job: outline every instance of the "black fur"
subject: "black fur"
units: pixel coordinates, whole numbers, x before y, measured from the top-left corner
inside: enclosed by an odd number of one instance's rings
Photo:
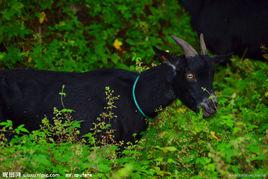
[[[262,54],[261,45],[268,46],[268,0],[180,0],[182,4],[189,12],[192,18],[192,23],[193,29],[200,33],[204,34],[207,47],[213,52],[217,54],[223,54],[232,53],[252,58],[263,59]]]

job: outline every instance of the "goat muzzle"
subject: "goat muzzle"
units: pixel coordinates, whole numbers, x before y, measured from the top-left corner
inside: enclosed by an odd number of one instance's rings
[[[217,112],[217,100],[215,96],[212,96],[212,97],[204,99],[200,104],[201,105],[199,105],[203,112],[203,116],[206,118],[211,116]]]

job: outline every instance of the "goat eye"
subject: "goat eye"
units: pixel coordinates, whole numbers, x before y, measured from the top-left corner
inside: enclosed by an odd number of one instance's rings
[[[187,79],[192,81],[196,79],[195,78],[194,74],[190,73],[187,73],[186,76]]]

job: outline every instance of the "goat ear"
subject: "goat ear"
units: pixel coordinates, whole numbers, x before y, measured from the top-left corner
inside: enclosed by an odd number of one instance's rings
[[[169,60],[171,56],[170,55],[168,52],[161,50],[158,48],[154,46],[153,49],[155,53],[161,60],[165,61]]]

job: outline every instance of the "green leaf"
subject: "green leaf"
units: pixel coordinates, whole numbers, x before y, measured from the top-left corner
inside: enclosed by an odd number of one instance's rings
[[[13,122],[10,120],[6,120],[8,121],[0,122],[0,126],[2,126],[8,128],[13,126]]]
[[[169,146],[167,147],[162,147],[161,150],[165,153],[169,152],[173,152],[177,151],[177,148],[173,146]]]
[[[19,125],[15,130],[16,134],[20,134],[21,132],[28,133],[30,132],[24,127],[24,124],[21,125]]]

